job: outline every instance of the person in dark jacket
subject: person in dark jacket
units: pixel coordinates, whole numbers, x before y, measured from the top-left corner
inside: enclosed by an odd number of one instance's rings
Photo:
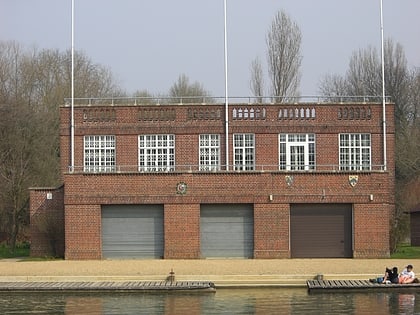
[[[398,269],[397,267],[393,267],[392,269],[386,267],[385,273],[383,277],[373,278],[375,279],[371,279],[368,281],[375,283],[379,283],[388,284],[393,283],[398,284],[399,282],[399,276]]]

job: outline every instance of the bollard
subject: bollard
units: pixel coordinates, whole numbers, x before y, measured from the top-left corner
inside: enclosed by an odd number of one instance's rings
[[[171,283],[175,282],[175,274],[172,268],[171,270],[168,277],[168,281],[172,282]]]

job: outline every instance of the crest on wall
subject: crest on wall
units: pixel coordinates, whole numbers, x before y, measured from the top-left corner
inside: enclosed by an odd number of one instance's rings
[[[179,182],[178,184],[177,182],[176,188],[176,192],[177,194],[181,194],[182,195],[186,193],[187,189],[187,184],[184,182]]]
[[[289,187],[290,186],[293,184],[294,178],[292,175],[286,175],[285,178],[286,183]]]
[[[349,175],[349,183],[353,188],[358,182],[358,176],[356,175]]]

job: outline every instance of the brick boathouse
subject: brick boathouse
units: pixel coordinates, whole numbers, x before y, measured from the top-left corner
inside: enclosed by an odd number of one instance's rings
[[[229,258],[389,258],[389,226],[394,207],[394,135],[393,104],[386,104],[386,128],[383,128],[383,105],[379,102],[318,103],[276,104],[231,103],[227,108],[224,104],[156,104],[142,105],[95,100],[74,100],[74,137],[71,131],[71,108],[68,104],[60,108],[60,131],[62,188],[31,188],[31,212],[32,255],[45,255],[50,249],[49,237],[34,224],[41,213],[55,213],[57,225],[63,224],[62,249],[65,259],[152,258],[178,259]]]

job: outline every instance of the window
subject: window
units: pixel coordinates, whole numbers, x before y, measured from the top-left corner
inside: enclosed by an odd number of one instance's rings
[[[110,172],[115,171],[115,136],[108,135],[106,136],[84,136],[84,172]]]
[[[255,147],[254,134],[234,134],[234,166],[235,170],[255,170]]]
[[[315,134],[279,134],[279,170],[315,170]]]
[[[216,170],[220,170],[220,138],[218,134],[201,134],[199,140],[199,170],[204,171]]]
[[[371,170],[371,138],[370,134],[339,134],[339,156],[340,170]]]
[[[175,135],[140,135],[138,145],[139,143],[139,171],[174,171],[175,167]]]

